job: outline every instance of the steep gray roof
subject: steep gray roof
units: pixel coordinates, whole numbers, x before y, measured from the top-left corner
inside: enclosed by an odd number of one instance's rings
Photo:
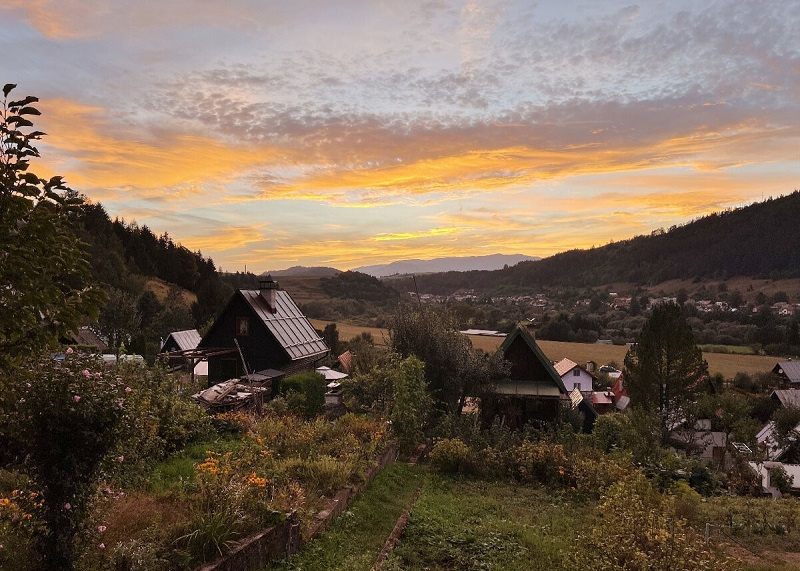
[[[800,408],[800,390],[796,389],[784,389],[780,390],[774,390],[770,397],[777,400],[785,407]]]
[[[201,337],[196,329],[173,332],[171,332],[164,344],[165,346],[171,337],[174,340],[180,351],[195,349],[198,345],[200,343]]]
[[[785,375],[791,383],[800,383],[800,361],[784,361],[779,363],[774,367],[773,371],[779,374]]]
[[[260,295],[259,290],[239,290],[239,292],[293,361],[314,355],[326,353],[328,349],[324,342],[311,324],[295,303],[287,291],[279,290],[275,291],[276,309],[274,314],[265,299]]]

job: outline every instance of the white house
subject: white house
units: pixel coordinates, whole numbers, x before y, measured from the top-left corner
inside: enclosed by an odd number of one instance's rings
[[[591,392],[593,389],[593,384],[594,376],[576,363],[566,358],[554,364],[555,370],[562,380],[568,393],[576,388],[582,392]]]

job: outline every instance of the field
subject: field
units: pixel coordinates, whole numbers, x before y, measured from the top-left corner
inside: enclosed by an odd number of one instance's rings
[[[568,358],[580,364],[593,361],[600,365],[613,361],[621,366],[627,349],[623,346],[561,342],[538,340],[538,344],[550,360],[557,361]],[[738,354],[704,353],[704,358],[708,361],[710,374],[721,373],[727,378],[732,378],[738,371],[752,374],[770,371],[779,359],[775,357]],[[378,345],[385,346],[388,341],[388,331],[385,329],[356,326],[344,323],[336,323],[341,340],[347,340],[365,331],[370,332]],[[503,337],[470,336],[473,346],[488,351],[493,351],[502,343]],[[310,320],[315,327],[321,330],[329,322],[318,320]]]

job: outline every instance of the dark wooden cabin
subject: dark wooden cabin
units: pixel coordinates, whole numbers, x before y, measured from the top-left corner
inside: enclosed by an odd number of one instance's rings
[[[213,384],[247,374],[267,370],[289,374],[305,370],[313,370],[316,363],[327,355],[328,349],[323,340],[287,292],[278,288],[278,284],[269,277],[260,282],[260,290],[237,290],[224,310],[197,347],[209,354],[209,383]],[[236,341],[241,351],[241,358],[236,348]],[[248,370],[244,371],[242,357]]]
[[[491,394],[487,395],[482,399],[481,414],[484,423],[489,423],[496,417],[501,417],[505,425],[511,428],[521,428],[528,422],[549,423],[556,422],[559,418],[562,405],[568,407],[570,403],[565,386],[551,363],[540,349],[531,333],[524,326],[518,325],[506,338],[500,349],[504,356],[511,366],[509,378],[496,384]]]

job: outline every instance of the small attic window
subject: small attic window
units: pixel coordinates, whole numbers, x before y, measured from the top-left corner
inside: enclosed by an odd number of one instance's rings
[[[580,376],[581,372],[580,369],[576,368],[574,369],[573,370],[573,376]]]
[[[236,322],[236,336],[249,336],[249,321],[247,317],[237,317]]]

